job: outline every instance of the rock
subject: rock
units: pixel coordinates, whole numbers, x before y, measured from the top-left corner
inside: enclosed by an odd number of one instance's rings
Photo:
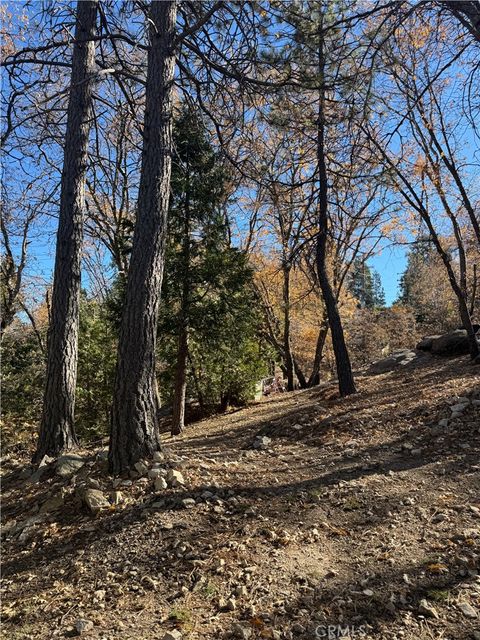
[[[431,346],[431,352],[437,355],[446,356],[463,355],[469,353],[469,343],[466,330],[462,329],[458,329],[434,339]]]
[[[392,371],[399,366],[406,366],[419,357],[415,351],[407,350],[399,351],[392,354],[388,357],[375,362],[371,365],[367,371],[368,374],[376,375]]]
[[[81,457],[73,454],[68,454],[70,455],[65,455],[58,458],[56,466],[56,473],[60,476],[64,478],[68,478],[77,473],[85,464],[85,460]]]
[[[445,419],[441,419],[438,423],[438,426],[441,427],[448,427],[449,423],[449,419],[447,418],[443,418]]]
[[[458,607],[463,614],[464,615],[469,618],[476,618],[477,616],[477,611],[469,604],[465,602],[461,602],[463,603],[458,603]]]
[[[174,487],[179,486],[183,486],[185,485],[185,481],[183,476],[181,472],[177,470],[171,469],[168,471],[167,478],[167,482],[170,486]]]
[[[153,455],[153,461],[158,463],[163,462],[164,462],[165,458],[165,454],[161,451],[155,451]]]
[[[78,619],[75,623],[75,629],[77,633],[77,635],[82,635],[92,630],[94,626],[93,622],[89,620],[85,619]]]
[[[108,457],[109,451],[108,447],[104,447],[106,448],[101,449],[98,451],[96,456],[97,460],[104,462],[108,461]]]
[[[270,438],[266,436],[257,436],[254,441],[253,444],[253,448],[259,450],[265,449],[269,447],[271,443],[271,438]]]
[[[154,486],[155,491],[162,491],[168,488],[168,486],[167,482],[164,477],[160,476],[155,479]]]
[[[418,610],[420,614],[438,619],[439,615],[435,608],[425,599],[421,599],[419,605]]]
[[[157,468],[153,468],[148,471],[148,476],[149,478],[154,480],[160,477],[165,475],[165,471],[163,469]]]
[[[98,513],[101,509],[110,507],[110,503],[105,496],[102,491],[92,488],[88,488],[85,492],[84,497],[84,501],[88,508],[94,513]]]
[[[51,497],[44,502],[40,509],[40,513],[44,513],[56,510],[60,508],[64,505],[64,500],[65,492],[63,489],[61,492]]]
[[[234,598],[229,598],[226,602],[226,604],[225,608],[229,611],[234,611],[236,608],[236,602]]]
[[[134,468],[140,477],[147,475],[148,471],[148,467],[144,462],[140,461],[139,461],[134,464]]]
[[[182,633],[178,630],[175,629],[168,632],[163,636],[162,640],[182,640]]]
[[[249,640],[252,635],[252,628],[244,626],[238,623],[234,623],[232,626],[232,636],[241,640]]]
[[[196,503],[194,499],[192,498],[187,498],[182,500],[182,504],[185,509],[190,509],[194,507],[195,507]]]
[[[427,336],[423,338],[420,341],[416,346],[417,351],[418,350],[425,351],[430,351],[434,340],[440,337],[439,335],[433,335],[431,336]]]
[[[417,457],[422,455],[422,449],[420,448],[415,448],[411,450],[411,455]]]

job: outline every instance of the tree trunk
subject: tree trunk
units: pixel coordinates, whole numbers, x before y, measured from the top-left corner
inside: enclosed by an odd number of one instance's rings
[[[323,351],[328,333],[329,328],[328,319],[325,312],[325,317],[319,332],[317,340],[314,361],[312,371],[307,384],[308,388],[318,385],[320,382],[320,368],[323,355]]]
[[[79,0],[77,7],[75,37],[72,60],[72,69],[61,185],[59,221],[57,235],[51,317],[48,340],[46,377],[40,433],[34,460],[38,461],[45,455],[54,456],[77,445],[74,427],[74,410],[78,352],[79,306],[81,279],[81,261],[85,196],[85,177],[92,112],[93,73],[95,61],[95,42],[91,39],[95,36],[98,4],[96,0]]]
[[[185,412],[185,402],[187,382],[187,369],[188,347],[188,332],[186,327],[182,326],[179,333],[175,381],[172,422],[171,434],[176,435],[180,434],[184,428]]]
[[[160,446],[158,426],[158,405],[155,389],[155,354],[158,310],[163,272],[171,169],[173,90],[175,59],[173,47],[176,18],[176,0],[153,0],[150,6],[150,42],[146,86],[146,96],[141,173],[136,221],[127,282],[125,303],[120,331],[117,367],[113,399],[109,461],[111,472],[117,474],[127,469],[140,459],[152,455]]]
[[[290,268],[288,264],[283,264],[283,276],[284,280],[283,285],[283,299],[284,319],[283,342],[283,346],[285,365],[287,380],[287,390],[290,391],[294,390],[294,364],[291,350],[290,321]]]
[[[356,392],[349,356],[344,336],[342,324],[335,295],[329,280],[326,263],[328,224],[328,181],[324,146],[325,138],[325,101],[324,70],[325,64],[323,46],[322,24],[320,22],[319,37],[318,62],[319,76],[319,101],[317,131],[317,162],[319,186],[317,208],[317,222],[318,228],[316,242],[316,260],[318,279],[326,309],[330,328],[338,378],[340,395],[345,396]]]

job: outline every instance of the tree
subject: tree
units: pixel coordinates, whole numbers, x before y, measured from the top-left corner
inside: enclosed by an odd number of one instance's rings
[[[118,360],[114,387],[109,461],[111,472],[119,474],[140,459],[151,455],[159,448],[158,415],[159,406],[155,388],[155,353],[159,299],[163,273],[167,217],[169,200],[172,147],[173,85],[175,62],[174,43],[176,16],[176,1],[152,1],[149,14],[149,34],[150,42],[147,65],[146,99],[141,170],[136,219],[119,340]]]
[[[349,280],[348,287],[353,296],[357,299],[360,308],[366,308],[371,309],[380,308],[385,306],[385,296],[381,281],[380,275],[366,263],[366,261],[360,258],[356,258],[353,263],[349,276]]]
[[[45,455],[54,456],[75,446],[77,442],[74,426],[75,391],[78,347],[80,279],[85,195],[85,174],[92,114],[92,95],[94,79],[95,36],[98,4],[97,0],[85,0],[77,4],[75,36],[72,58],[72,68],[61,187],[59,220],[57,235],[51,317],[48,340],[46,382],[39,438],[34,458],[37,462]]]

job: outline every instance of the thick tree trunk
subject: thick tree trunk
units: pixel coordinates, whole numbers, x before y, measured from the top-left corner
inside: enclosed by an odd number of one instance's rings
[[[117,366],[113,400],[109,460],[110,470],[117,474],[127,469],[140,459],[152,455],[160,446],[158,427],[158,405],[155,389],[155,354],[158,308],[163,272],[171,171],[173,88],[175,57],[173,46],[176,18],[176,4],[175,0],[155,1],[150,4],[150,44],[147,63],[146,100],[141,173],[136,221],[128,275],[125,304],[120,332]]]
[[[62,172],[59,219],[57,235],[51,317],[48,340],[46,382],[39,439],[33,460],[38,461],[45,455],[54,456],[77,445],[74,427],[74,410],[78,352],[79,304],[81,277],[81,260],[85,195],[85,177],[92,112],[92,96],[94,79],[95,45],[92,39],[95,35],[98,4],[96,0],[80,0],[77,5],[76,26],[72,62],[72,70]]]
[[[344,336],[342,324],[335,295],[329,280],[326,263],[328,224],[328,181],[324,146],[325,140],[325,104],[324,71],[325,65],[323,47],[322,25],[320,23],[318,60],[319,74],[319,101],[317,131],[317,164],[319,187],[317,214],[316,262],[318,279],[327,313],[329,325],[331,330],[333,348],[335,356],[340,395],[345,396],[356,392],[349,356]]]

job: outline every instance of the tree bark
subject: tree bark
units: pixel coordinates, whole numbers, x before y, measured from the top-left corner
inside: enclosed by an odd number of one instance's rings
[[[284,280],[283,285],[283,304],[284,318],[283,341],[283,345],[285,365],[287,380],[287,391],[294,391],[294,364],[291,350],[290,321],[290,268],[288,264],[283,264],[283,276]]]
[[[92,98],[94,78],[96,24],[98,4],[97,0],[79,0],[77,7],[75,37],[72,60],[72,70],[64,150],[64,158],[61,182],[60,209],[57,235],[51,317],[48,339],[46,381],[39,438],[34,460],[38,461],[45,455],[54,456],[77,445],[77,439],[74,428],[74,410],[78,352],[79,306],[81,279],[81,261],[85,199],[85,178],[92,113]]]
[[[179,435],[184,428],[185,412],[185,402],[187,383],[187,369],[189,322],[190,292],[191,285],[190,278],[190,241],[190,185],[189,160],[187,156],[186,161],[186,192],[185,196],[181,261],[182,275],[182,285],[177,358],[173,404],[171,435]]]
[[[125,304],[120,331],[117,366],[113,400],[109,457],[110,471],[117,474],[127,469],[140,459],[152,455],[160,446],[158,423],[158,404],[155,391],[155,354],[158,310],[163,272],[171,171],[173,91],[175,63],[174,40],[176,17],[176,2],[153,0],[150,6],[150,42],[147,65],[146,96],[141,173],[136,221],[128,275]]]
[[[343,328],[335,296],[328,275],[326,262],[328,225],[328,180],[325,153],[325,99],[324,70],[325,66],[322,27],[320,22],[319,35],[318,60],[319,90],[319,100],[317,130],[317,166],[319,187],[318,191],[317,212],[316,263],[318,279],[326,309],[330,328],[338,378],[340,396],[346,396],[356,392],[349,356],[344,336]]]
[[[323,357],[323,351],[328,333],[329,328],[328,319],[325,312],[325,317],[319,332],[317,340],[314,361],[311,374],[308,381],[307,385],[309,388],[317,385],[320,383],[320,368]]]

